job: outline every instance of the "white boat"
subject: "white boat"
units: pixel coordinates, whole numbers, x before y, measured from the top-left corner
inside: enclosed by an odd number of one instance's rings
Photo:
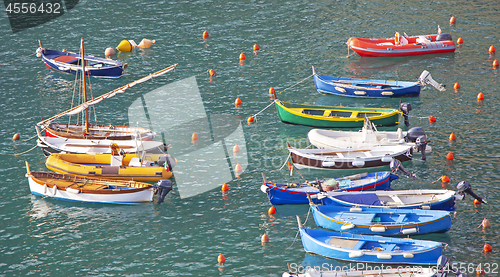
[[[379,269],[365,270],[328,270],[319,266],[315,268],[311,267],[309,268],[302,273],[293,273],[297,270],[292,269],[288,272],[283,272],[282,277],[353,277],[426,277],[436,277],[436,269],[419,266],[386,266],[382,267],[378,266],[372,266],[369,268],[377,268]]]
[[[48,172],[31,172],[28,162],[26,162],[27,174],[30,190],[32,194],[62,200],[69,201],[95,203],[128,204],[132,204],[146,202],[152,202],[155,194],[155,188],[159,193],[158,203],[163,202],[163,199],[173,187],[169,180],[161,180],[155,185],[135,181],[105,180],[97,178],[81,177],[73,175]]]
[[[168,148],[168,146],[161,142],[155,141],[133,140],[102,140],[80,139],[65,139],[50,137],[40,136],[36,143],[42,150],[45,155],[48,156],[53,153],[58,153],[62,152],[80,154],[107,154],[111,153],[111,145],[115,145],[125,153],[135,153],[146,152],[154,154],[163,154]]]
[[[376,167],[389,165],[394,158],[402,162],[407,161],[412,159],[412,147],[407,145],[384,146],[349,148],[335,148],[313,149],[298,149],[288,145],[290,156],[296,168],[301,169],[307,168],[312,169],[351,169]]]
[[[311,129],[308,133],[308,138],[311,144],[319,148],[349,148],[364,147],[387,146],[394,146],[396,145],[409,146],[413,147],[413,153],[420,152],[425,146],[425,152],[422,158],[425,159],[425,154],[430,153],[431,151],[431,147],[427,145],[425,131],[420,127],[414,127],[405,132],[400,128],[395,131],[378,131],[368,119],[366,119],[362,129],[358,131],[344,131],[317,129]]]

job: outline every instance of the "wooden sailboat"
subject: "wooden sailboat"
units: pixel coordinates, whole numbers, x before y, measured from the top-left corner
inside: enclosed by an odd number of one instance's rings
[[[125,126],[99,125],[92,125],[89,123],[88,108],[98,103],[103,100],[114,96],[118,93],[122,93],[127,89],[135,85],[146,81],[154,77],[160,76],[174,69],[179,64],[175,64],[166,68],[109,92],[93,99],[87,100],[86,79],[86,74],[82,74],[82,83],[84,103],[81,104],[66,111],[37,123],[37,128],[38,136],[41,137],[42,133],[38,128],[44,131],[45,136],[66,139],[113,140],[152,140],[156,136],[154,132],[146,128]],[[84,114],[84,123],[55,123],[53,121],[65,115],[73,115],[81,112]],[[85,68],[85,59],[83,59],[85,52],[82,38],[81,46],[82,50],[82,68]]]

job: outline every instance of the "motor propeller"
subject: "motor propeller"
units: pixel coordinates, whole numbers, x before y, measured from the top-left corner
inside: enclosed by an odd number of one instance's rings
[[[472,191],[471,184],[465,181],[462,181],[457,184],[457,193],[460,195],[468,194],[482,203],[484,203],[486,204],[487,202],[477,195]]]
[[[416,177],[413,173],[406,170],[402,165],[401,161],[398,160],[393,158],[390,164],[391,171],[396,173],[400,172],[407,176],[407,177],[412,179],[415,180],[416,178]]]

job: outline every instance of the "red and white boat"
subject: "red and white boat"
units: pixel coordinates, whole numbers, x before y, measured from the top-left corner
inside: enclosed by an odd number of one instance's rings
[[[394,37],[386,38],[364,38],[352,37],[348,39],[347,43],[348,47],[357,53],[361,56],[376,57],[393,57],[410,56],[432,54],[455,52],[456,46],[450,34],[440,34],[413,36],[400,36],[398,32]]]

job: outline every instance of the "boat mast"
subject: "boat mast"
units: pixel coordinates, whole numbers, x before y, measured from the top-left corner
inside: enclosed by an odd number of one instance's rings
[[[84,95],[84,103],[87,102],[86,80],[85,75],[85,60],[84,58],[85,54],[83,38],[81,40],[81,52],[82,58],[81,56],[82,72],[83,91]],[[84,115],[85,119],[85,132],[86,134],[90,134],[89,129],[88,110],[86,107]]]

